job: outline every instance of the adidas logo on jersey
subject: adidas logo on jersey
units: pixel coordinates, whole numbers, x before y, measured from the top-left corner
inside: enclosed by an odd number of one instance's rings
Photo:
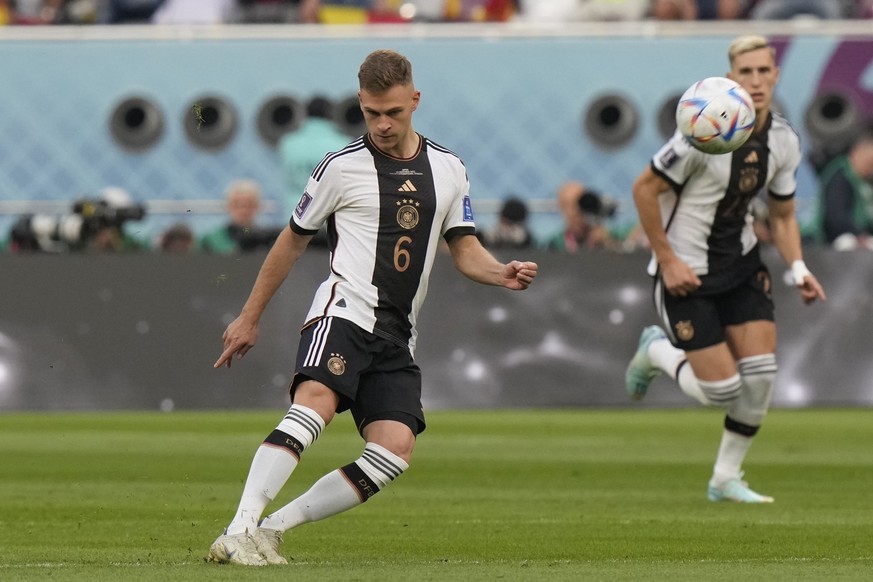
[[[749,164],[753,164],[758,162],[758,156],[756,151],[753,151],[747,155],[744,159],[744,163]]]
[[[417,191],[417,190],[410,180],[406,180],[403,185],[399,188],[398,187],[398,191],[410,192],[414,192]]]

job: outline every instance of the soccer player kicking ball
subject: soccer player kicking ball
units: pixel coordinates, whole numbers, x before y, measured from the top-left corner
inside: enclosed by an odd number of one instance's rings
[[[804,264],[795,209],[796,172],[802,157],[798,137],[786,120],[770,109],[779,74],[774,50],[763,36],[745,36],[735,39],[729,48],[730,78],[739,83],[753,98],[756,115],[755,130],[747,142],[730,154],[708,155],[696,150],[678,132],[657,153],[633,184],[633,195],[643,229],[651,242],[654,257],[648,272],[657,278],[654,295],[656,310],[665,327],[651,326],[644,329],[636,352],[626,371],[626,388],[633,399],[643,398],[652,380],[662,372],[677,380],[682,391],[704,404],[725,408],[724,430],[708,489],[709,500],[767,504],[774,499],[751,490],[743,479],[742,462],[768,410],[776,372],[776,331],[768,270],[761,261],[750,215],[750,201],[766,187],[773,241],[789,268],[805,304],[826,298],[821,286]]]
[[[259,321],[265,308],[321,225],[327,221],[331,253],[329,278],[318,288],[302,331],[291,388],[292,406],[255,453],[237,510],[225,532],[216,539],[209,551],[210,561],[248,565],[284,564],[280,549],[284,531],[305,523],[320,520],[360,505],[407,470],[417,436],[426,428],[421,402],[421,373],[413,358],[418,314],[441,236],[446,241],[457,270],[475,282],[518,290],[527,289],[537,274],[536,263],[516,261],[500,264],[476,239],[465,165],[455,154],[412,130],[412,115],[420,103],[420,93],[414,88],[411,63],[397,52],[381,50],[369,55],[359,69],[359,101],[369,131],[340,151],[327,154],[314,170],[290,221],[269,252],[240,315],[224,331],[224,351],[214,365],[218,368],[244,356],[257,340]],[[261,516],[295,469],[303,452],[313,443],[338,412],[350,410],[365,444],[360,458],[320,478],[306,493],[265,517]]]

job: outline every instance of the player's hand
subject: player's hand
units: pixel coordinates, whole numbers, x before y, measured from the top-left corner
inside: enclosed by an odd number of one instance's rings
[[[699,288],[702,283],[700,279],[690,266],[680,259],[676,259],[660,264],[663,282],[668,293],[675,296],[684,297]]]
[[[505,265],[501,274],[502,282],[502,286],[515,290],[523,290],[528,288],[536,276],[538,269],[538,265],[533,262],[525,262],[514,260]]]
[[[803,278],[803,282],[797,286],[804,304],[808,305],[813,303],[817,300],[826,301],[826,294],[815,276],[810,273]]]
[[[256,343],[258,335],[258,327],[257,322],[253,323],[239,317],[229,324],[222,337],[223,339],[224,350],[214,365],[214,369],[225,365],[229,368],[231,367],[233,358],[241,359]]]
[[[803,260],[794,260],[790,266],[790,275],[801,294],[802,301],[807,305],[814,302],[819,298],[822,302],[826,300],[825,294],[819,282],[809,270]]]

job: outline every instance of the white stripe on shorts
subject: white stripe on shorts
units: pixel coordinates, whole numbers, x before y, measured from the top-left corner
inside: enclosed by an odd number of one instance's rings
[[[313,338],[305,359],[303,365],[313,367],[318,365],[321,359],[332,322],[333,317],[327,317],[320,320],[316,323],[316,327],[313,333]]]

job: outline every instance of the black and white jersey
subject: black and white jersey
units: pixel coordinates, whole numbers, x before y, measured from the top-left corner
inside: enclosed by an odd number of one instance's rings
[[[702,280],[702,290],[716,290],[731,286],[732,282],[744,278],[758,262],[750,253],[758,243],[752,227],[751,200],[765,188],[769,196],[787,200],[794,196],[797,186],[796,173],[802,158],[798,135],[783,117],[772,113],[763,130],[752,135],[744,145],[730,154],[710,155],[697,150],[677,132],[656,154],[651,163],[652,169],[672,186],[672,190],[662,195],[659,200],[668,240],[677,256],[689,265]],[[654,260],[649,269],[650,274],[656,274]]]
[[[316,291],[306,322],[325,316],[334,316],[350,320],[365,330],[406,346],[414,355],[417,316],[428,290],[428,280],[441,235],[446,239],[463,234],[475,234],[468,179],[463,161],[452,152],[421,136],[419,153],[409,159],[392,158],[378,150],[366,135],[337,152],[327,154],[315,169],[290,221],[291,229],[300,234],[314,234],[326,220],[331,254],[329,276]]]

